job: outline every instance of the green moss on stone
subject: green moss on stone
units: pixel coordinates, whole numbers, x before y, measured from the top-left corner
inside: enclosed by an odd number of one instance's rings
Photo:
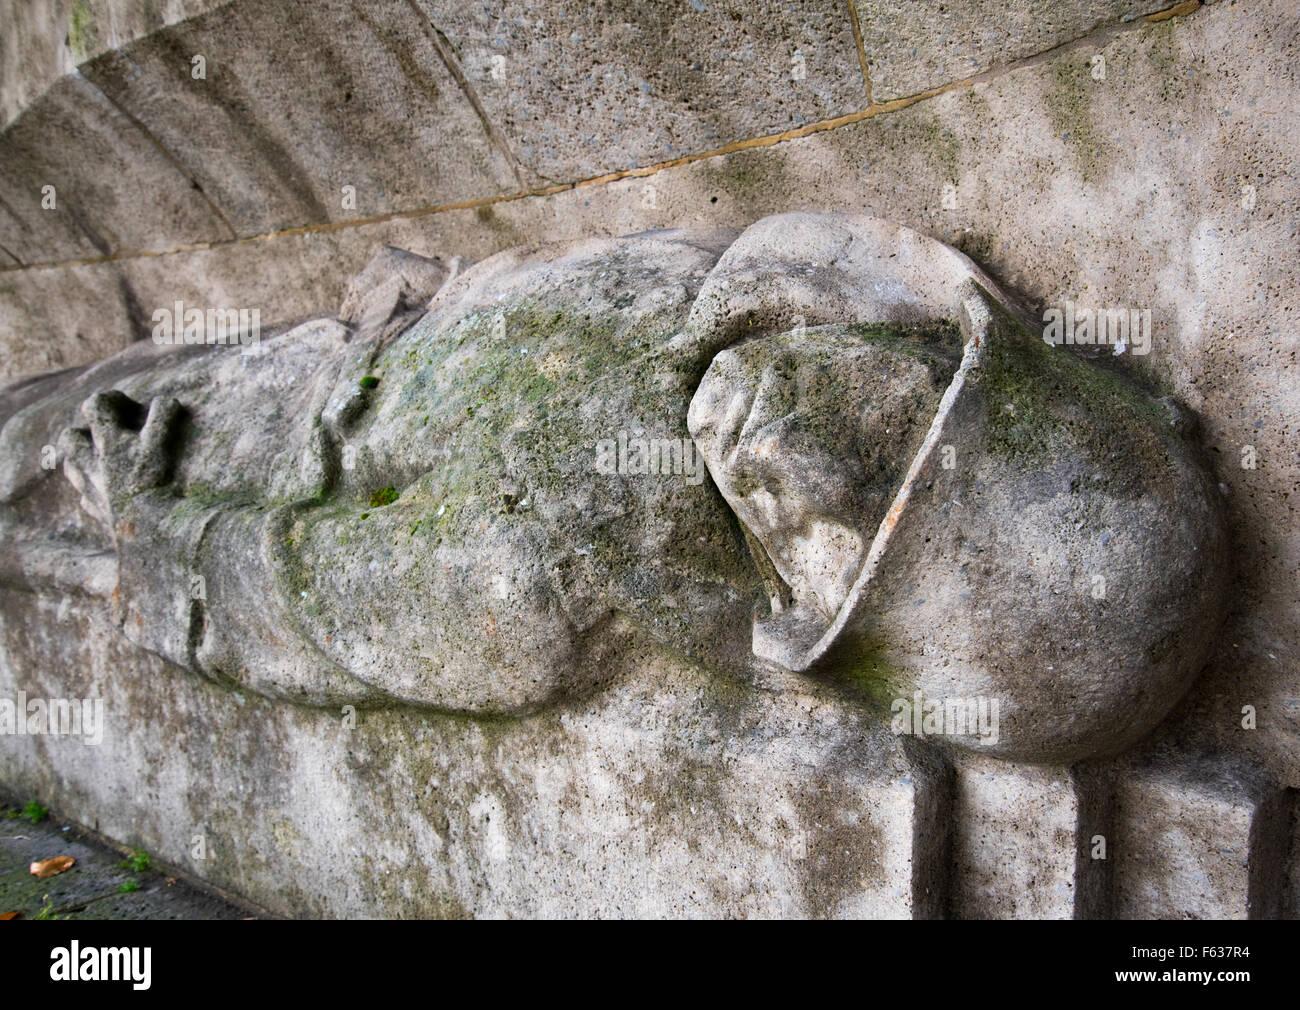
[[[925,144],[944,181],[956,184],[959,179],[959,147],[957,139],[949,128],[945,127],[937,115],[923,121],[922,127]]]
[[[959,323],[952,320],[932,320],[913,325],[872,323],[851,325],[845,328],[865,342],[887,347],[911,357],[925,365],[936,383],[946,387],[960,364],[963,351],[962,336]]]
[[[1179,19],[1170,19],[1150,27],[1146,55],[1161,82],[1160,100],[1167,102],[1183,102],[1192,94],[1200,93],[1205,77],[1191,65],[1179,39]]]
[[[985,348],[981,366],[971,373],[971,381],[984,397],[989,451],[1018,467],[1040,467],[1079,453],[1110,483],[1112,491],[1136,493],[1153,481],[1165,479],[1171,466],[1167,440],[1175,438],[1158,402],[1147,392],[1125,378],[1062,347],[1048,345],[1009,316],[1000,306],[991,306],[1000,335]]]
[[[756,149],[736,153],[702,163],[706,192],[717,190],[725,193],[740,203],[765,205],[789,190],[785,162],[779,154],[765,149]]]
[[[1104,142],[1094,123],[1091,105],[1091,88],[1096,82],[1092,81],[1088,65],[1064,58],[1054,66],[1045,97],[1048,113],[1055,130],[1070,146],[1084,181],[1089,182],[1100,178],[1104,163]]]
[[[899,698],[910,698],[913,690],[914,676],[890,661],[888,642],[884,637],[872,632],[846,633],[831,648],[822,662],[821,668],[829,685],[880,715],[888,714],[894,701]]]
[[[95,27],[93,21],[93,14],[86,0],[75,0],[69,14],[69,25],[67,42],[75,63],[80,64],[88,58],[93,49],[97,48]]]
[[[372,508],[382,507],[391,504],[397,500],[399,496],[397,491],[391,486],[385,486],[372,491],[369,498],[369,503]],[[361,518],[365,518],[365,512]]]

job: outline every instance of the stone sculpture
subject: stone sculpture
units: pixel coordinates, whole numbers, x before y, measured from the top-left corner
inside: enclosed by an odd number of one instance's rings
[[[1225,548],[1219,492],[1195,449],[1190,415],[1111,371],[1044,343],[975,264],[942,243],[869,217],[796,213],[764,219],[741,233],[673,231],[500,253],[471,267],[387,250],[354,282],[339,319],[317,319],[263,341],[251,356],[226,347],[137,345],[96,366],[43,377],[4,391],[0,486],[9,583],[107,587],[125,637],[199,676],[308,705],[411,705],[474,716],[531,712],[564,695],[598,689],[614,667],[607,656],[651,639],[730,677],[773,667],[831,681],[888,717],[894,699],[992,699],[1001,715],[997,741],[949,738],[1018,761],[1067,762],[1119,752],[1155,726],[1195,678],[1219,611]],[[42,467],[41,447],[57,446],[57,469]],[[697,450],[713,480],[699,480]]]

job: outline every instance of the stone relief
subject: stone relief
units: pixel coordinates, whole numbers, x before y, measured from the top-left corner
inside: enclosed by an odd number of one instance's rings
[[[1063,763],[1118,753],[1157,725],[1195,679],[1220,614],[1226,551],[1220,494],[1196,447],[1193,416],[1101,364],[1045,344],[998,286],[961,253],[910,230],[864,216],[802,213],[768,217],[740,233],[668,231],[503,252],[474,265],[385,249],[354,282],[338,319],[315,319],[261,341],[254,355],[226,347],[137,345],[100,364],[40,378],[7,391],[12,417],[0,441],[0,481],[10,581],[107,595],[126,639],[198,675],[275,698],[313,705],[411,705],[477,716],[526,713],[609,680],[608,653],[650,638],[717,672],[743,679],[770,668],[835,682],[889,721],[896,700],[987,701],[999,715],[996,738],[954,735],[943,740],[1017,761]],[[45,471],[28,448],[56,443],[61,468]],[[601,444],[619,450],[598,465]]]

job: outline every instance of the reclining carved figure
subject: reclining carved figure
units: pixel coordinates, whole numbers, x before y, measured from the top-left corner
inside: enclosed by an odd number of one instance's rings
[[[1109,371],[1042,342],[976,265],[946,245],[871,217],[795,213],[762,220],[743,232],[665,232],[500,253],[469,268],[386,250],[355,282],[340,319],[316,319],[262,342],[255,356],[222,347],[137,345],[100,364],[11,386],[1,394],[0,475],[7,584],[103,594],[126,638],[182,667],[224,683],[307,704],[402,703],[467,714],[524,713],[609,678],[608,650],[651,640],[726,676],[746,677],[765,664],[846,685],[863,698],[992,698],[1001,706],[1000,756],[1058,763],[1120,751],[1154,726],[1187,690],[1217,623],[1226,548],[1218,493],[1192,442],[1190,416]],[[643,466],[596,466],[598,444],[620,438],[698,446],[712,481]],[[57,443],[60,470],[41,468],[41,449]]]

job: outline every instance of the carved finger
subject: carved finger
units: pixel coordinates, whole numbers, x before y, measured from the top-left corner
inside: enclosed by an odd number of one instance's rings
[[[136,459],[132,474],[132,491],[138,491],[164,484],[168,480],[174,456],[176,430],[184,409],[178,401],[170,397],[155,397],[150,403],[147,417],[134,450]]]

